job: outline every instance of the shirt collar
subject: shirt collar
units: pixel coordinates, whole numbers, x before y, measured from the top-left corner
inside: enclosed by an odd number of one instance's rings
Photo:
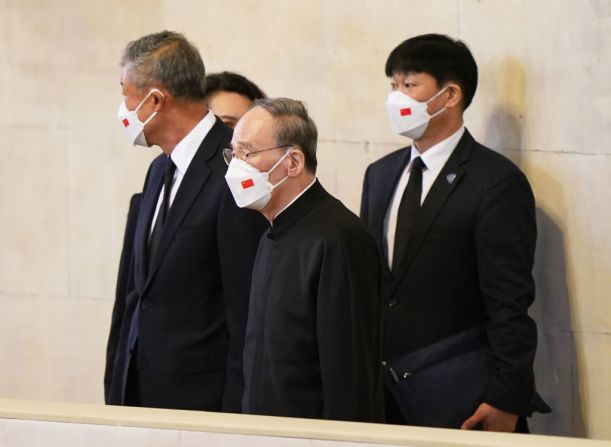
[[[327,194],[321,184],[315,179],[313,183],[303,190],[301,194],[295,198],[291,205],[286,207],[281,214],[276,216],[271,227],[268,231],[267,237],[272,239],[281,235],[292,226],[301,219],[320,203]]]
[[[216,121],[214,114],[209,111],[208,112],[205,117],[179,142],[171,153],[171,158],[181,175],[184,175],[190,163],[201,144]]]
[[[317,179],[315,177],[309,185],[308,185],[297,195],[281,210],[278,212],[274,218],[275,219],[283,212],[299,199],[304,193],[314,185]],[[273,221],[271,224],[273,225]]]
[[[431,147],[421,155],[414,144],[412,146],[412,153],[410,163],[417,157],[420,156],[428,171],[436,172],[440,172],[463,135],[465,130],[464,124],[457,131],[447,138]]]

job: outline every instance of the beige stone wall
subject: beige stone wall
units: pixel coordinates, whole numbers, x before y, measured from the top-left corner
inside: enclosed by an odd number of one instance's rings
[[[427,32],[441,32],[460,37],[469,44],[480,66],[480,86],[465,120],[474,137],[512,158],[528,175],[536,195],[540,236],[536,264],[538,295],[532,312],[539,322],[540,346],[536,367],[540,391],[555,409],[553,414],[533,419],[534,432],[610,438],[611,386],[611,235],[607,230],[611,216],[611,39],[611,4],[606,0],[357,0],[351,1],[205,0],[109,0],[93,2],[70,0],[0,0],[0,332],[0,397],[101,402],[104,352],[125,215],[130,195],[141,187],[146,167],[157,151],[129,148],[115,117],[120,98],[117,62],[125,42],[165,27],[183,32],[199,46],[209,71],[232,69],[251,77],[271,96],[288,96],[305,100],[320,129],[319,176],[325,187],[358,212],[362,176],[367,164],[407,142],[391,134],[383,104],[389,87],[382,68],[389,51],[406,37]]]

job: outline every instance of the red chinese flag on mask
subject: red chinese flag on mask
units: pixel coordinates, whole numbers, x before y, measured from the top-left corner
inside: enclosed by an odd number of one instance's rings
[[[124,118],[122,122],[124,126],[124,127],[128,127],[130,124],[128,119],[126,117],[125,120]]]
[[[254,186],[254,182],[252,179],[248,179],[243,181],[242,180],[241,184],[243,188],[243,189],[247,189]]]
[[[400,109],[400,115],[403,116],[407,116],[411,115],[411,108],[402,108],[404,109]]]

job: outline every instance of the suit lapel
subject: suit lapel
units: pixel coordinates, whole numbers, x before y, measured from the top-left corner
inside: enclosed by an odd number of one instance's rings
[[[402,149],[399,156],[388,169],[388,177],[389,181],[380,182],[377,198],[372,205],[373,208],[371,214],[373,216],[380,216],[375,221],[375,226],[372,231],[380,252],[384,256],[383,264],[388,273],[390,270],[388,266],[388,257],[387,248],[385,242],[384,223],[395,189],[404,170],[410,159],[410,146]]]
[[[136,290],[141,294],[142,293],[148,272],[147,249],[150,226],[156,206],[163,182],[163,164],[159,163],[154,163],[150,173],[150,177],[146,183],[147,187],[143,194],[134,237],[134,253],[135,263],[134,267],[135,271],[134,278]]]
[[[471,151],[471,147],[474,140],[466,129],[465,132],[454,151],[444,166],[434,182],[423,204],[417,219],[414,225],[413,232],[409,240],[398,272],[396,276],[396,281],[391,291],[391,295],[399,284],[399,280],[406,275],[415,257],[423,243],[429,230],[446,201],[465,175],[466,171],[461,165],[465,163],[468,159]]]
[[[149,285],[163,257],[179,228],[212,172],[207,162],[217,154],[217,149],[220,145],[224,134],[222,123],[218,119],[199,147],[184,176],[168,213],[159,245],[150,269],[145,286],[145,289]]]

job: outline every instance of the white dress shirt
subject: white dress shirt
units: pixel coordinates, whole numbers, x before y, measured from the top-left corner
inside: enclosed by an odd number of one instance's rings
[[[464,126],[462,126],[456,132],[446,139],[438,143],[430,148],[422,154],[412,144],[412,155],[398,182],[384,220],[384,233],[386,237],[386,244],[389,267],[392,268],[393,256],[398,213],[401,200],[408,183],[412,165],[415,158],[420,157],[425,165],[422,172],[422,187],[421,204],[423,204],[434,182],[459,142],[464,132]]]
[[[207,115],[176,145],[170,156],[176,166],[168,206],[168,213],[180,186],[183,178],[192,160],[201,144],[214,124],[216,120],[215,116],[212,112],[208,111]],[[149,237],[153,230],[163,200],[164,190],[165,186],[162,186],[154,215],[149,231]]]

